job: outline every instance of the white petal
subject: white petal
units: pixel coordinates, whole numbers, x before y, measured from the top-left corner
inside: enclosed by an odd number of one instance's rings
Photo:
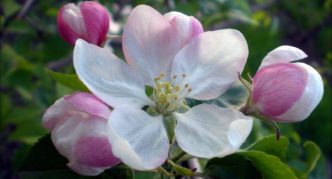
[[[188,16],[179,12],[173,11],[165,14],[164,13],[164,17],[166,17],[169,21],[170,23],[174,25],[179,33],[179,37],[181,41],[181,47],[182,47],[188,43],[192,38],[198,35],[204,31],[202,25],[196,18],[192,16]]]
[[[218,156],[224,156],[236,151],[245,140],[249,134],[252,128],[252,119],[235,110],[223,108],[214,105],[202,104],[192,108],[187,112],[183,114],[176,113],[177,124],[175,130],[176,139],[181,148],[188,153],[194,156],[206,158],[210,158]]]
[[[291,46],[288,46],[284,45],[286,46],[281,46],[275,49],[267,54],[262,61],[261,65],[260,65],[259,69],[265,66],[277,63],[285,63],[293,61],[302,59],[307,57],[307,55],[301,50],[295,47]]]
[[[186,46],[176,55],[172,70],[172,75],[182,76],[182,74],[186,74],[186,78],[183,80],[182,85],[188,83],[192,90],[188,97],[189,97],[201,100],[206,100],[216,98],[228,89],[231,85],[237,81],[238,77],[238,73],[242,73],[248,54],[248,49],[246,41],[242,34],[238,30],[227,29],[225,30],[221,30],[202,33],[191,40],[189,44]]]
[[[134,71],[131,67],[107,50],[88,43],[83,40],[79,39],[76,43],[74,51],[74,66],[79,77],[88,88],[99,98],[109,105],[115,107],[122,104],[127,104],[136,105],[142,107],[150,102],[145,93],[145,86],[141,75]]]
[[[145,5],[140,5],[133,9],[124,28],[123,37],[123,49],[127,62],[131,65],[139,69],[146,79],[151,81],[161,73],[169,74],[170,66],[176,53],[180,50],[180,39],[178,39],[177,30],[174,26],[171,25],[168,19],[152,8]]]
[[[308,81],[304,91],[302,95],[298,101],[294,103],[292,107],[285,113],[277,117],[279,119],[284,121],[285,122],[294,122],[301,121],[307,118],[319,103],[321,100],[324,92],[323,83],[322,79],[320,75],[315,69],[308,65],[303,63],[296,63],[294,64],[298,65],[306,70],[308,74]]]
[[[153,117],[148,115],[147,113],[140,109],[135,109],[127,105],[123,105],[125,106],[120,106],[114,109],[109,119],[109,125],[112,129],[112,133],[110,136],[110,140],[113,147],[113,151],[114,155],[120,158],[124,163],[133,168],[139,170],[146,170],[153,169],[158,167],[164,163],[167,157],[169,148],[169,143],[166,131],[163,125],[162,116]]]

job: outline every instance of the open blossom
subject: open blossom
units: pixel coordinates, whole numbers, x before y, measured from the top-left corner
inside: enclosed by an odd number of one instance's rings
[[[57,17],[57,24],[59,32],[63,39],[69,43],[69,44],[74,45],[77,39],[83,39],[90,43],[101,46],[103,44],[106,38],[109,29],[110,17],[109,13],[103,6],[96,2],[90,1],[86,1],[81,3],[77,6],[73,3],[65,4],[60,10]]]
[[[308,56],[304,52],[297,48],[289,46],[282,46],[273,50],[264,58],[260,67],[253,80],[252,103],[255,108],[266,116],[278,122],[297,122],[303,120],[308,117],[321,100],[323,93],[323,83],[321,77],[317,71],[310,66],[303,63],[289,63],[289,62],[302,59]]]
[[[108,139],[110,130],[107,126],[107,121],[111,111],[108,107],[94,96],[87,93],[76,93],[57,100],[44,114],[42,122],[44,127],[51,131],[51,138],[57,150],[69,160],[68,167],[69,167],[76,172],[82,175],[97,175],[101,173],[105,170],[119,163],[121,161],[112,154],[112,147]]]
[[[113,148],[113,153],[126,164],[138,170],[144,170],[153,169],[163,164],[168,156],[170,142],[164,124],[172,120],[176,120],[176,125],[174,129],[175,137],[178,144],[184,151],[194,156],[208,158],[230,154],[239,148],[251,131],[252,125],[252,119],[235,110],[222,108],[214,105],[204,104],[198,105],[190,109],[186,106],[185,99],[190,98],[201,100],[209,100],[217,97],[227,90],[237,79],[237,73],[242,71],[248,55],[248,49],[247,44],[243,36],[239,31],[231,29],[203,32],[202,26],[197,19],[175,12],[163,16],[149,6],[141,5],[132,10],[123,33],[123,49],[126,61],[122,61],[109,51],[81,40],[77,40],[74,51],[74,66],[79,77],[92,92],[107,104],[114,107],[109,119],[109,126],[111,130],[110,138]],[[150,95],[145,92],[148,85],[153,90]]]

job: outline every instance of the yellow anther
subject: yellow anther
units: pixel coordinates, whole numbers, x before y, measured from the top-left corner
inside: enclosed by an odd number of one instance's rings
[[[152,98],[155,103],[155,106],[153,106],[160,114],[167,115],[176,110],[182,106],[186,104],[184,99],[188,94],[191,90],[190,86],[188,83],[183,85],[183,81],[186,76],[186,74],[182,74],[183,78],[178,81],[174,84],[176,80],[177,76],[173,75],[170,81],[164,82],[166,81],[162,82],[161,80],[165,75],[166,74],[162,73],[154,79],[155,81],[155,86],[154,86]]]

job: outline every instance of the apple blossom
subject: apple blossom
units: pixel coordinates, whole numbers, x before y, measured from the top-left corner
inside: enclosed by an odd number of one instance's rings
[[[107,10],[103,6],[96,2],[90,1],[86,1],[81,3],[77,6],[73,3],[65,4],[60,10],[57,17],[57,24],[59,32],[62,38],[70,44],[74,46],[76,39],[83,39],[90,43],[97,45],[102,45],[106,39],[109,27],[110,20],[110,16]]]
[[[114,155],[118,157],[126,164],[138,170],[147,170],[156,168],[163,164],[167,158],[171,140],[168,135],[165,124],[170,120],[176,122],[174,131],[177,144],[187,153],[197,157],[209,158],[227,155],[237,150],[249,134],[252,127],[252,119],[235,110],[223,108],[208,104],[202,104],[189,108],[186,104],[186,98],[205,100],[216,98],[228,89],[237,79],[237,73],[241,73],[247,58],[248,50],[246,40],[239,31],[230,29],[204,32],[198,20],[180,13],[162,15],[149,6],[141,5],[133,9],[129,17],[123,33],[123,49],[126,61],[122,61],[109,51],[81,40],[77,40],[74,51],[74,66],[77,74],[83,83],[100,99],[114,108],[109,118],[110,136]],[[145,89],[152,89],[152,94],[147,93]]]
[[[251,101],[254,108],[267,117],[278,122],[297,122],[303,120],[308,117],[321,100],[323,93],[323,83],[321,77],[317,71],[310,66],[300,62],[290,63],[289,62],[302,59],[308,56],[304,52],[297,48],[290,46],[282,46],[273,50],[264,58],[260,67],[253,79],[252,90],[252,97]]]
[[[105,170],[121,162],[120,160],[113,155],[111,145],[108,138],[110,130],[107,126],[107,120],[112,111],[103,103],[93,95],[86,93],[76,93],[57,100],[45,113],[42,120],[43,126],[50,131],[52,140],[57,150],[69,160],[68,167],[69,167],[76,172],[82,175],[97,175],[101,173]]]

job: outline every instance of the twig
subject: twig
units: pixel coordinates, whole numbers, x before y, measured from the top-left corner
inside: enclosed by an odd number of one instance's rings
[[[35,0],[26,0],[22,8],[19,13],[18,12],[17,18],[21,18],[19,19],[23,18],[30,8],[34,1]]]
[[[62,59],[61,59],[54,61],[51,62],[47,64],[47,68],[51,69],[52,70],[56,71],[62,68],[63,67],[68,65],[72,63],[72,54],[70,54],[70,55]]]

